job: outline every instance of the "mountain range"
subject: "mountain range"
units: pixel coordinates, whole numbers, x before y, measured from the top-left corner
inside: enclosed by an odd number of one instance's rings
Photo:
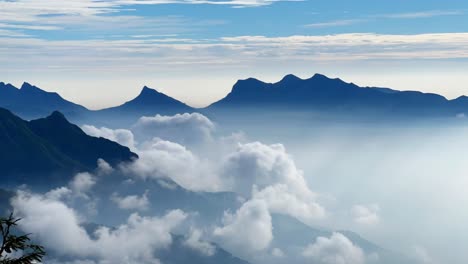
[[[193,108],[184,103],[155,90],[145,86],[137,97],[119,106],[93,111],[64,99],[56,93],[47,92],[25,82],[19,90],[10,84],[0,83],[0,106],[8,109],[25,119],[37,118],[57,110],[63,113],[74,122],[81,123],[91,120],[103,124],[113,126],[113,119],[122,122],[132,123],[142,116],[150,116],[158,114],[169,115],[178,113],[198,111],[210,115],[241,112],[254,113],[274,110],[345,114],[355,117],[365,117],[370,115],[382,117],[452,117],[468,113],[468,97],[462,96],[451,101],[440,95],[415,91],[400,91],[387,88],[371,87],[360,87],[352,83],[348,83],[340,79],[332,79],[320,74],[315,74],[312,78],[302,79],[293,75],[287,75],[277,83],[268,83],[252,78],[237,81],[227,96],[205,108]]]
[[[85,107],[71,102],[64,99],[58,94],[53,92],[47,92],[26,82],[19,89],[10,84],[6,84],[0,81],[0,107],[6,108],[25,119],[30,119],[42,117],[50,114],[54,111],[59,111],[66,115],[67,117],[72,118],[82,115],[89,111]]]
[[[224,98],[207,107],[212,110],[224,110],[234,111],[238,109],[261,108],[282,110],[287,111],[291,110],[345,113],[356,115],[377,114],[391,116],[397,115],[408,116],[450,116],[468,111],[468,98],[460,97],[454,100],[448,100],[441,95],[414,91],[399,91],[387,88],[371,87],[360,87],[352,83],[345,82],[340,79],[332,79],[320,74],[316,74],[312,77],[305,80],[293,75],[287,75],[277,83],[266,83],[253,78],[238,81],[234,86],[231,92]]]
[[[96,162],[100,157],[112,165],[139,157],[127,148],[107,139],[88,136],[77,126],[69,122],[62,113],[56,111],[47,117],[30,121],[23,120],[8,110],[0,108],[0,166],[2,170],[2,182],[10,181],[27,183],[35,180],[40,181],[48,180],[52,177],[60,182],[62,175],[71,177],[70,172],[89,171],[97,166]]]

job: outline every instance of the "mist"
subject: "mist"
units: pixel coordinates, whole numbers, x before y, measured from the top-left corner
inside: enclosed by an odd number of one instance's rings
[[[468,214],[463,209],[468,199],[464,193],[466,164],[463,153],[468,145],[465,135],[468,129],[463,118],[454,119],[444,123],[427,120],[423,122],[391,122],[385,121],[327,122],[322,119],[289,119],[279,115],[262,123],[256,123],[255,118],[242,120],[212,118],[195,112],[170,116],[148,116],[135,120],[133,125],[116,129],[83,123],[80,127],[91,136],[108,138],[128,147],[139,155],[139,159],[112,167],[104,160],[98,159],[95,171],[77,173],[67,185],[52,185],[46,190],[32,186],[21,186],[11,201],[12,209],[24,220],[23,231],[34,234],[35,239],[52,249],[48,262],[85,261],[92,263],[108,263],[123,259],[130,262],[153,263],[168,257],[170,247],[182,247],[206,261],[224,250],[251,263],[311,263],[337,263],[338,259],[351,264],[376,263],[466,263],[468,259],[463,247],[468,241],[465,230]],[[108,252],[124,240],[134,241],[113,258]],[[50,236],[51,227],[61,225],[57,236]],[[43,219],[40,225],[34,224],[37,219]],[[79,248],[74,244],[90,244]],[[152,229],[154,224],[160,225],[159,229]],[[149,247],[137,247],[140,242]],[[46,215],[56,215],[53,220]]]

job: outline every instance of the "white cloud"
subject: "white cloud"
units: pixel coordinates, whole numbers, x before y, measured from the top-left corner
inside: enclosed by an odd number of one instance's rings
[[[222,149],[219,154],[202,159],[180,144],[157,138],[141,143],[135,151],[139,154],[139,159],[127,164],[120,165],[120,169],[128,175],[152,179],[161,182],[164,187],[173,187],[166,184],[172,181],[184,188],[193,191],[205,191],[212,192],[231,191],[241,195],[248,200],[253,199],[262,201],[267,207],[269,212],[290,215],[306,224],[313,225],[314,221],[325,216],[325,210],[316,200],[316,194],[310,190],[303,176],[303,172],[297,168],[294,161],[282,144],[267,145],[257,142],[242,144],[233,144],[233,140],[237,141],[245,136],[235,136],[219,140],[212,138],[213,123],[207,118],[198,114],[185,114],[172,116],[159,116],[148,118],[142,117],[136,126],[142,133],[151,134],[147,137],[167,135],[167,137],[185,139],[187,134],[199,138],[209,138],[210,140],[199,139],[209,148]],[[107,133],[113,135],[113,130]]]
[[[132,214],[125,223],[113,229],[101,227],[95,231],[95,239],[91,238],[80,224],[76,212],[61,202],[42,196],[19,191],[12,201],[12,205],[17,215],[22,218],[20,228],[24,231],[33,234],[46,249],[54,252],[59,256],[74,257],[78,259],[91,260],[102,263],[158,263],[154,250],[166,247],[172,243],[171,231],[185,220],[186,214],[179,210],[170,211],[164,217],[142,217],[137,214]]]
[[[375,204],[367,206],[365,205],[356,205],[352,207],[351,211],[353,218],[354,222],[365,225],[374,225],[378,223],[379,223],[380,219],[378,214],[380,210],[379,206],[376,204]]]
[[[453,11],[433,10],[425,11],[405,13],[382,14],[378,14],[369,16],[364,16],[360,18],[347,19],[337,20],[322,22],[318,22],[304,25],[304,27],[313,28],[338,27],[336,26],[347,26],[352,25],[363,22],[369,22],[373,21],[377,19],[385,18],[390,19],[407,19],[428,18],[442,16],[448,16],[461,15],[464,13],[461,11]]]
[[[429,11],[412,12],[406,13],[401,13],[389,14],[379,15],[378,17],[388,18],[407,19],[424,18],[428,18],[442,16],[447,16],[462,15],[463,13],[462,11],[458,10],[451,11],[437,10],[431,10]]]
[[[86,193],[96,184],[96,180],[94,176],[91,174],[87,172],[83,172],[75,175],[71,182],[69,184],[70,187],[73,192],[78,195],[86,196]]]
[[[84,125],[80,128],[87,134],[94,137],[100,137],[105,138],[118,143],[124,146],[126,146],[133,150],[135,149],[135,141],[133,133],[129,130],[123,129],[111,129],[104,127],[98,128],[94,126],[90,125]]]
[[[183,144],[201,144],[212,140],[213,133],[215,129],[215,126],[212,121],[203,115],[198,113],[186,113],[182,114],[178,114],[171,116],[165,116],[157,115],[153,117],[141,117],[133,127],[134,131],[142,137],[147,137],[151,138],[155,137]]]
[[[251,199],[262,200],[271,212],[289,215],[307,224],[312,225],[314,221],[325,216],[325,209],[316,202],[316,194],[309,189],[302,172],[297,167],[282,145],[278,144],[272,145],[265,145],[258,142],[238,145],[235,149],[209,159],[201,159],[181,145],[160,139],[156,139],[152,141],[143,143],[141,148],[138,152],[140,158],[131,163],[122,165],[121,168],[126,174],[146,178],[154,179],[159,181],[169,179],[187,190],[215,192],[231,191],[241,195],[247,200]]]
[[[216,250],[215,246],[210,243],[206,241],[203,241],[202,238],[203,232],[200,230],[192,227],[189,237],[185,240],[183,244],[188,247],[197,251],[206,256],[212,256],[214,255]]]
[[[360,19],[349,19],[347,20],[339,20],[324,22],[313,23],[305,25],[304,26],[304,27],[313,28],[322,28],[329,27],[346,26],[355,24],[364,21]]]
[[[252,142],[254,143],[239,144],[236,150],[228,155],[223,165],[223,177],[231,181],[232,189],[238,193],[243,194],[247,197],[251,194],[252,188],[255,184],[259,190],[274,184],[286,184],[291,191],[298,194],[302,197],[315,197],[314,193],[310,191],[303,176],[303,172],[298,169],[282,144],[265,145],[259,142]]]
[[[412,254],[416,259],[419,262],[417,263],[426,264],[431,264],[436,263],[432,257],[430,255],[427,249],[422,246],[418,245],[417,245],[413,247],[413,254]]]
[[[290,191],[287,185],[281,184],[271,186],[267,187],[260,191],[255,191],[253,195],[253,199],[258,199],[264,201],[267,205],[270,211],[270,212],[288,215],[293,217],[306,224],[313,225],[314,221],[325,216],[325,209],[313,199],[304,199],[295,193]]]
[[[219,177],[211,171],[211,166],[201,161],[190,151],[183,146],[176,143],[159,139],[155,139],[150,142],[145,143],[139,152],[139,159],[129,164],[126,164],[121,167],[124,172],[144,178],[161,179],[170,179],[186,189],[194,191],[218,191],[223,189]]]
[[[343,235],[339,233],[334,233],[330,238],[322,237],[318,237],[314,243],[307,246],[302,253],[303,257],[309,258],[317,263],[324,264],[364,264],[366,259],[364,253],[362,249],[352,243],[348,238]]]
[[[282,144],[267,145],[257,142],[245,144],[239,144],[238,148],[232,153],[228,155],[223,165],[223,179],[232,190],[246,197],[253,197],[253,199],[262,200],[267,206],[271,212],[289,215],[307,224],[312,224],[314,220],[325,216],[325,211],[316,201],[316,194],[309,189],[308,185],[303,176],[303,172],[298,169]]]
[[[12,200],[12,206],[18,216],[22,218],[20,225],[21,229],[26,232],[31,233],[38,237],[41,242],[50,249],[56,251],[60,254],[68,254],[81,256],[82,252],[87,252],[91,250],[90,240],[84,229],[80,225],[79,220],[75,211],[59,201],[50,198],[53,197],[43,197],[39,195],[33,195],[25,192],[19,191],[16,196]]]
[[[140,196],[136,195],[130,195],[122,197],[115,193],[111,196],[111,200],[115,203],[116,203],[119,208],[127,210],[138,210],[143,211],[148,209],[150,204],[150,202],[148,198],[148,190]]]
[[[44,194],[45,197],[52,200],[61,200],[70,196],[71,194],[72,196],[72,190],[66,187],[58,187],[60,188],[53,189]]]
[[[223,220],[224,226],[215,228],[213,233],[214,237],[222,246],[235,254],[244,255],[263,250],[269,246],[273,238],[272,229],[272,221],[266,204],[260,200],[252,200],[243,204],[241,208],[240,207],[234,215],[226,211]]]
[[[128,11],[125,6],[134,5],[148,5],[171,4],[202,4],[225,5],[243,7],[268,5],[282,0],[230,0],[224,1],[202,0],[110,0],[106,1],[90,0],[76,0],[72,2],[66,2],[55,0],[40,1],[26,0],[11,1],[3,0],[0,3],[0,20],[27,22],[37,21],[44,15],[78,16],[87,17],[98,16],[111,13],[117,13],[121,11]],[[17,17],[14,16],[16,13]]]
[[[0,51],[0,65],[10,65],[0,68],[7,72],[24,70],[31,60],[37,61],[48,72],[78,71],[106,69],[118,72],[135,72],[142,73],[160,70],[177,69],[181,71],[191,69],[210,69],[217,66],[227,69],[248,63],[252,65],[269,65],[274,62],[287,60],[291,65],[302,65],[314,62],[340,61],[387,60],[445,59],[468,58],[468,33],[444,33],[401,35],[362,33],[352,33],[348,34],[322,35],[301,35],[280,37],[246,36],[228,37],[195,43],[191,41],[161,43],[146,39],[118,40],[71,40],[67,41],[9,37],[1,38],[0,42],[5,49]],[[96,60],[96,53],[106,60]],[[50,68],[49,65],[60,65],[59,69]],[[157,62],[152,58],[158,57]]]
[[[113,172],[114,170],[111,165],[104,160],[102,159],[98,159],[97,164],[98,162],[97,170],[95,171],[99,174],[97,175],[107,175]]]
[[[273,248],[271,252],[272,256],[280,258],[285,257],[285,255],[283,251],[281,249],[277,248]]]

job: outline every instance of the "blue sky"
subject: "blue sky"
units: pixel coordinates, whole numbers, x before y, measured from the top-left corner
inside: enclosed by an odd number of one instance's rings
[[[143,85],[151,86],[195,106],[203,106],[225,95],[237,79],[253,76],[269,81],[279,80],[283,74],[293,73],[303,78],[319,72],[364,85],[373,85],[440,93],[450,98],[468,93],[468,79],[463,72],[467,69],[468,45],[467,21],[468,3],[464,1],[315,1],[235,0],[218,1],[208,0],[114,0],[106,1],[84,0],[65,1],[51,0],[38,1],[30,0],[0,1],[0,60],[1,80],[19,85],[25,80],[49,90],[58,91],[69,99],[93,108],[98,108],[118,104],[136,95]]]

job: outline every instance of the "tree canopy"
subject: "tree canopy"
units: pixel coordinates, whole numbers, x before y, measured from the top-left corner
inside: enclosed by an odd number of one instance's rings
[[[14,230],[21,219],[19,218],[15,218],[12,213],[6,218],[0,218],[1,245],[0,250],[0,264],[25,264],[40,263],[45,255],[45,251],[43,247],[35,244],[31,244],[30,234],[19,235],[17,230]]]

